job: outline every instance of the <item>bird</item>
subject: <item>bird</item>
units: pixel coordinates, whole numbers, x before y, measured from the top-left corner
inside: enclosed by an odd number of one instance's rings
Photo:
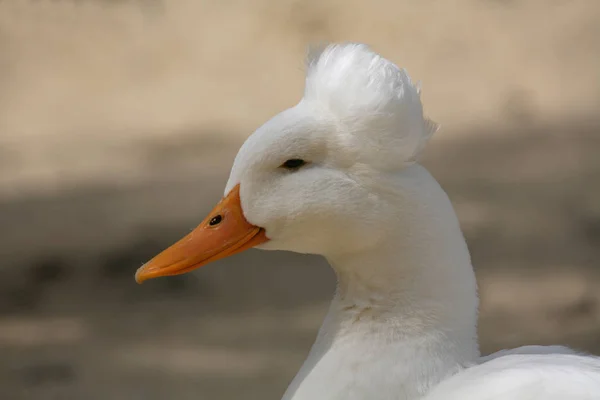
[[[281,399],[286,400],[583,400],[600,399],[600,357],[584,354],[563,346],[526,346],[481,357],[477,335],[478,293],[471,257],[456,214],[446,192],[418,160],[439,126],[424,115],[420,87],[413,82],[406,71],[362,43],[333,43],[308,52],[304,94],[296,105],[279,113],[258,128],[246,139],[236,156],[221,201],[194,230],[136,270],[137,283],[150,279],[186,273],[212,262],[252,248],[314,254],[325,258],[336,274],[337,284],[334,297],[306,360]]]

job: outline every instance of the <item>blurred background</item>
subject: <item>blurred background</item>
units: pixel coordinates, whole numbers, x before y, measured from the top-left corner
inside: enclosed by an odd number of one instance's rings
[[[271,116],[297,102],[303,90],[303,58],[308,44],[326,41],[364,41],[422,81],[425,112],[442,125],[423,161],[447,190],[457,210],[473,256],[481,291],[481,342],[483,353],[524,344],[564,344],[600,355],[600,3],[596,0],[230,0],[226,1],[176,0],[5,0],[0,2],[0,398],[13,400],[180,399],[278,399],[306,356],[333,292],[336,279],[323,260],[316,257],[254,250],[216,263],[189,275],[135,285],[133,274],[140,265],[199,223],[221,196],[235,152],[250,133]]]

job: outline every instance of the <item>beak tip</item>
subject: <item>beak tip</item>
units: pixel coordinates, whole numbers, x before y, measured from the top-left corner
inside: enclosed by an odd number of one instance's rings
[[[135,274],[135,279],[136,283],[141,284],[146,280],[147,280],[147,277],[144,276],[144,269],[145,265],[144,265],[138,269]]]

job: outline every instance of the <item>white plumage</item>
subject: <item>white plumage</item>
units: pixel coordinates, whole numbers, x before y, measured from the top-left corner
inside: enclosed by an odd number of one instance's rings
[[[236,157],[223,199],[214,212],[223,213],[223,230],[204,224],[138,271],[138,282],[153,277],[185,272],[248,242],[255,234],[259,248],[317,254],[326,257],[338,276],[338,286],[328,313],[306,361],[284,395],[283,400],[600,400],[600,358],[581,355],[562,347],[529,346],[480,358],[477,339],[477,288],[470,255],[452,205],[437,181],[418,163],[418,157],[437,126],[424,117],[419,92],[405,71],[361,44],[330,45],[309,59],[304,98],[294,107],[276,115],[247,139]],[[284,168],[288,159],[298,168]],[[204,238],[212,244],[202,245]]]
[[[435,180],[415,161],[437,126],[424,117],[419,92],[405,71],[361,44],[331,45],[309,59],[304,98],[294,107],[273,118],[252,135],[239,152],[225,193],[240,182],[243,212],[251,223],[265,228],[271,241],[261,247],[324,255],[338,274],[339,288],[308,358],[283,398],[287,400],[412,400],[422,398],[429,400],[499,400],[600,399],[600,359],[573,354],[567,349],[555,347],[528,347],[480,360],[476,336],[477,292],[470,257],[452,206]],[[275,169],[287,158],[303,158],[312,164],[292,174]]]

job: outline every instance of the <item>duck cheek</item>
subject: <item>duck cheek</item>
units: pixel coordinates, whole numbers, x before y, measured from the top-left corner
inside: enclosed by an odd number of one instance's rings
[[[307,254],[320,254],[320,250],[319,245],[322,241],[318,238],[319,232],[314,232],[307,230],[305,225],[298,220],[294,221],[280,219],[277,221],[271,221],[271,224],[266,227],[266,234],[270,241],[257,247],[264,250],[273,250],[286,251]]]
[[[249,190],[250,185],[246,185],[246,190],[242,185],[240,188],[240,194],[241,204],[244,216],[250,223],[263,228],[268,231],[273,229],[269,229],[271,224],[269,223],[272,219],[269,212],[268,202],[265,201]]]

